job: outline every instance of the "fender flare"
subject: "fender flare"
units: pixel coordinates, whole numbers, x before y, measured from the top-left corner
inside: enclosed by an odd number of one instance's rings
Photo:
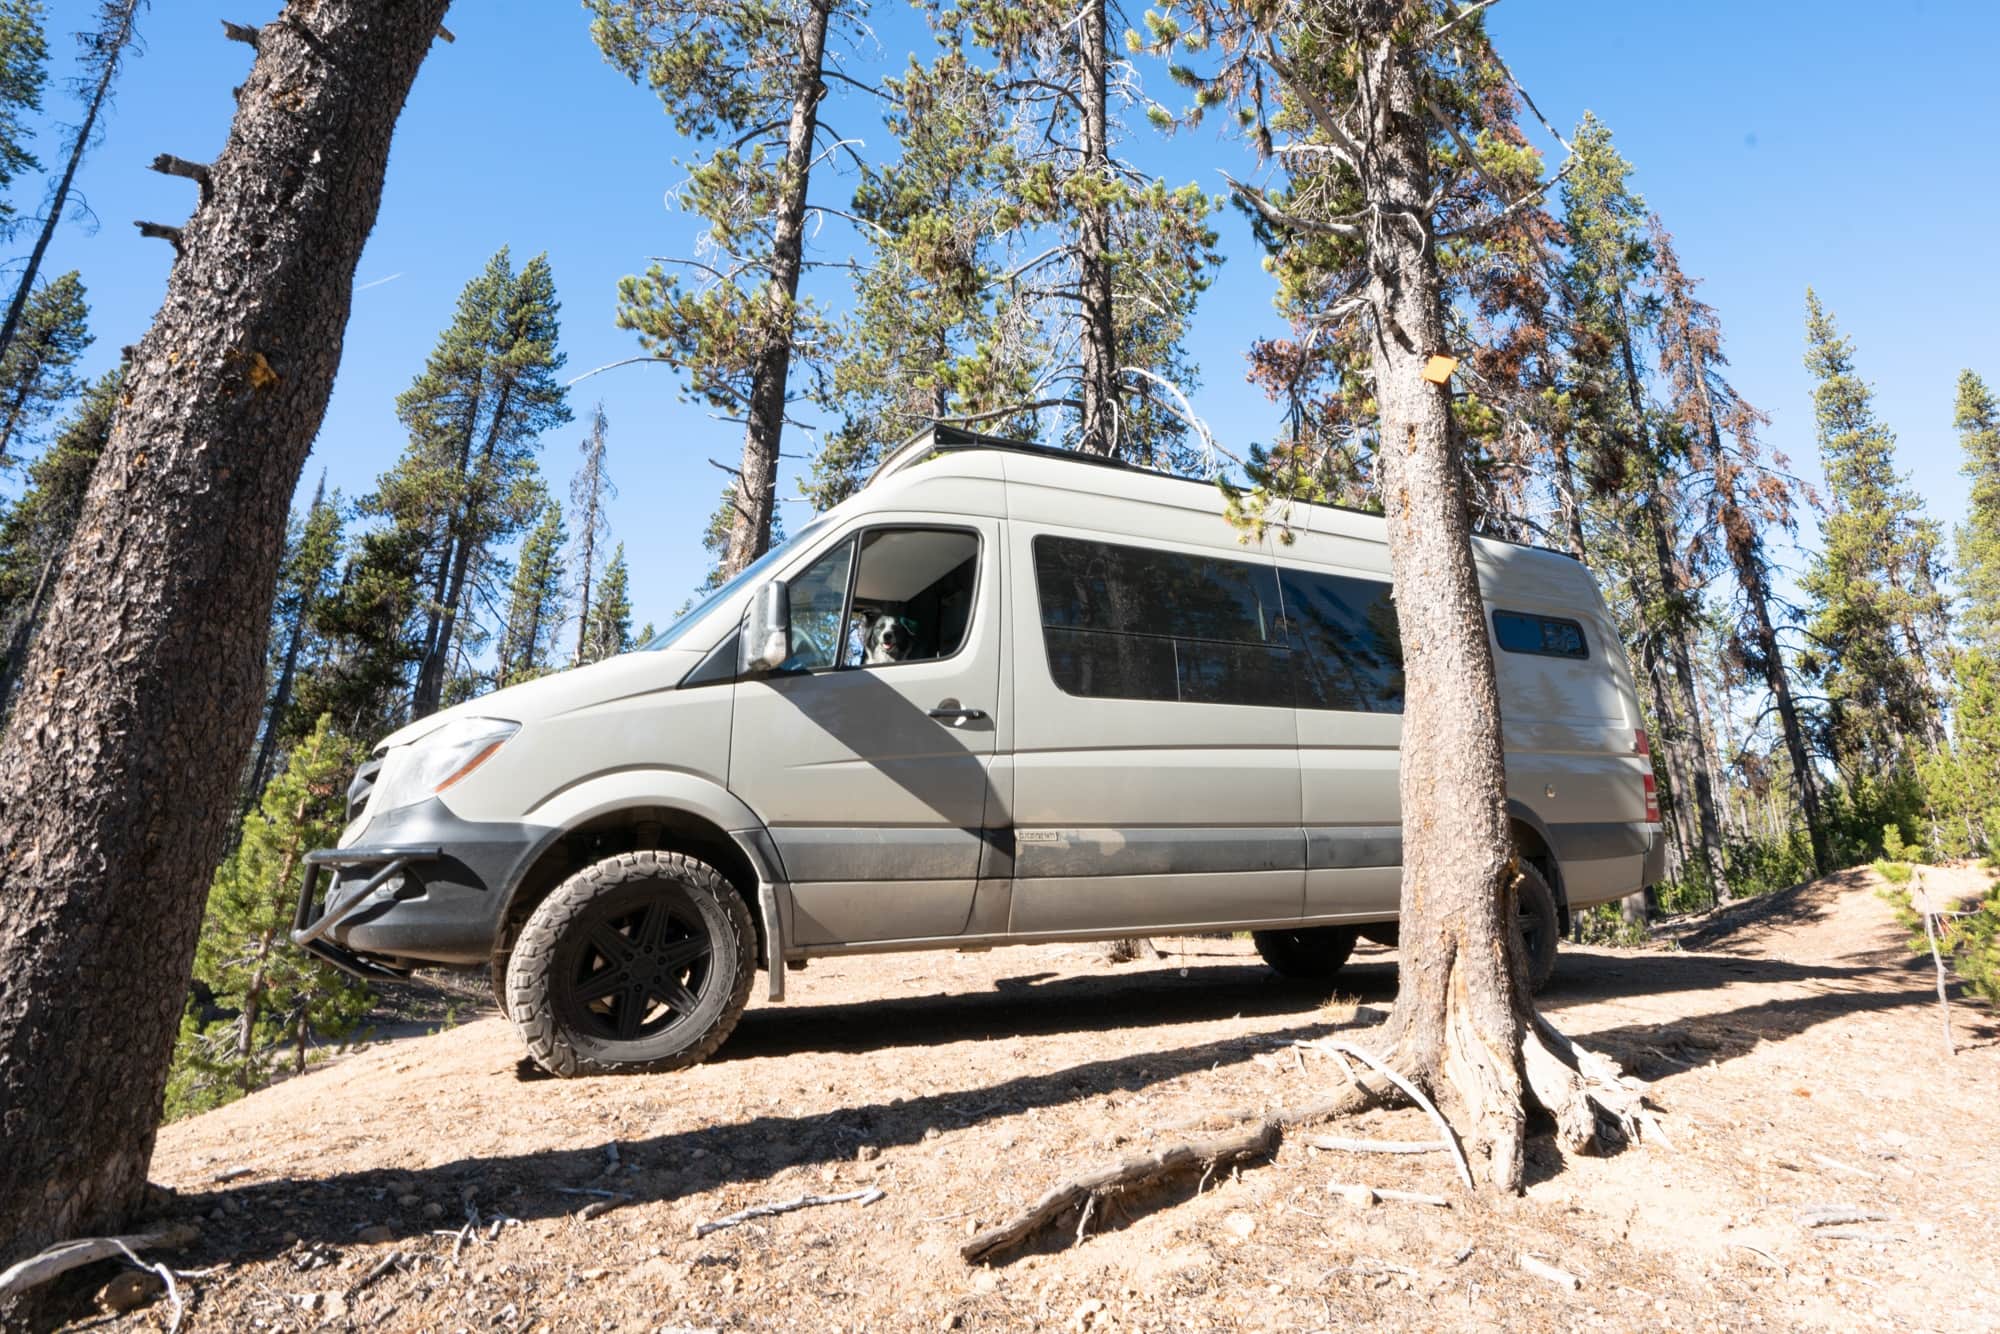
[[[1546,822],[1529,806],[1517,798],[1509,797],[1506,802],[1506,813],[1511,820],[1516,820],[1530,828],[1550,850],[1549,859],[1554,872],[1551,890],[1555,897],[1564,930],[1568,927],[1569,910],[1560,856],[1555,851],[1557,844]]]
[[[787,942],[783,907],[789,899],[789,885],[774,841],[756,813],[721,784],[695,773],[661,767],[637,767],[600,774],[547,795],[524,815],[523,820],[549,830],[524,865],[532,865],[557,839],[594,819],[624,811],[652,808],[674,809],[696,817],[724,832],[737,846],[757,876],[758,907],[766,939],[769,999],[783,1000]],[[509,888],[509,901],[521,886],[517,883]]]

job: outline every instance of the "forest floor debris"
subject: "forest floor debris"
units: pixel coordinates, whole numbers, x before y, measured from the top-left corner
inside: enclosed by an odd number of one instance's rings
[[[1277,982],[1241,940],[1174,941],[1166,959],[1106,967],[1094,946],[815,961],[782,1006],[758,1002],[716,1060],[673,1076],[523,1081],[517,1041],[497,1016],[352,1054],[231,1106],[163,1129],[153,1177],[178,1194],[134,1232],[224,1214],[173,1258],[210,1271],[179,1282],[187,1330],[434,1329],[1259,1330],[1382,1329],[1992,1329],[2000,1326],[2000,1286],[1989,1261],[2000,1183],[1990,1139],[1992,1089],[2000,1086],[2000,1023],[1981,1005],[1955,1006],[1956,1058],[1939,1044],[1931,964],[1908,953],[1872,871],[1860,870],[1667,926],[1654,949],[1569,949],[1541,1003],[1562,1030],[1649,1083],[1674,1143],[1559,1161],[1545,1130],[1532,1141],[1525,1197],[1464,1192],[1447,1153],[1357,1155],[1292,1136],[1273,1155],[1162,1180],[1145,1200],[1097,1199],[992,1264],[967,1265],[959,1248],[1078,1175],[1337,1091],[1339,1067],[1281,1049],[1331,1039],[1362,1047],[1394,999],[1393,954],[1364,948],[1337,984],[1359,1007],[1326,1005],[1331,990]],[[1434,1142],[1438,1128],[1419,1108],[1367,1112],[1336,1127],[1354,1141]],[[116,1269],[78,1270],[75,1318],[94,1327],[166,1328],[167,1300],[108,1317],[90,1301]],[[696,1225],[777,1201],[873,1190],[879,1202],[772,1214],[696,1238]],[[1366,1190],[1448,1198],[1452,1207],[1343,1206],[1328,1187],[1365,1174]],[[1882,1216],[1859,1224],[1803,1225],[1818,1210]],[[1524,1255],[1579,1279],[1577,1290],[1523,1269]],[[619,1197],[615,1211],[579,1222],[582,1203]]]

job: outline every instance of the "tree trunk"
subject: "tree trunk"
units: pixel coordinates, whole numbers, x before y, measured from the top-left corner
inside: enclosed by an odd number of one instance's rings
[[[67,201],[82,161],[91,144],[97,120],[133,35],[139,0],[124,0],[124,7],[110,27],[111,47],[103,56],[103,65],[86,109],[86,116],[76,131],[62,176],[53,194],[35,244],[0,327],[0,356],[11,346],[44,259],[67,205]]]
[[[826,90],[822,71],[831,6],[836,0],[810,0],[805,12],[799,60],[800,79],[793,101],[775,221],[769,279],[765,286],[766,338],[754,371],[742,456],[737,478],[729,540],[720,572],[725,579],[742,570],[769,548],[774,516],[781,442],[785,421],[797,292],[803,267],[804,224],[817,124],[817,107]]]
[[[1081,310],[1081,426],[1078,448],[1086,454],[1109,455],[1118,452],[1118,374],[1109,206],[1092,197],[1079,205],[1078,261]],[[1111,187],[1108,120],[1108,55],[1106,43],[1106,0],[1089,0],[1082,9],[1078,50],[1082,107],[1079,174],[1097,190]]]
[[[206,892],[233,813],[238,756],[251,744],[263,695],[268,619],[291,496],[321,420],[339,361],[357,261],[376,216],[393,128],[448,0],[320,0],[266,26],[225,147],[213,168],[211,196],[190,221],[157,320],[139,346],[0,753],[0,832],[7,913],[0,917],[0,1253],[8,1258],[80,1232],[113,1230],[140,1202]]]
[[[441,556],[440,586],[444,593],[434,613],[425,656],[421,663],[412,702],[412,717],[422,717],[436,711],[440,704],[466,588],[477,544],[470,539],[480,510],[488,499],[478,479],[485,477],[498,450],[506,415],[511,410],[512,381],[502,381],[486,436],[476,463],[462,454],[460,505],[446,529],[451,535],[448,567]]]

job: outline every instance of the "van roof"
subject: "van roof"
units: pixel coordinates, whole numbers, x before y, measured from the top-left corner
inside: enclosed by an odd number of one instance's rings
[[[946,424],[938,424],[924,430],[890,452],[864,482],[864,489],[939,455],[977,451],[999,451],[1042,458],[1071,465],[1111,469],[1129,474],[1207,488],[1209,482],[1145,468],[1121,459],[979,433]],[[1572,553],[1556,548],[1476,533],[1477,539],[1549,554],[1580,564]],[[1380,520],[1383,516],[1376,511],[1319,502],[1298,502],[1314,508],[1335,511]]]

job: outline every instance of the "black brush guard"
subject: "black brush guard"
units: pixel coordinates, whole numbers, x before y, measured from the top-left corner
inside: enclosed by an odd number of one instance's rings
[[[365,980],[404,979],[414,970],[357,953],[326,938],[331,930],[370,907],[393,901],[393,893],[383,894],[403,869],[415,862],[438,860],[443,854],[439,846],[358,846],[349,848],[323,849],[308,853],[291,939],[299,948],[346,973]],[[327,868],[380,867],[338,912],[328,912],[319,899],[319,886]]]

